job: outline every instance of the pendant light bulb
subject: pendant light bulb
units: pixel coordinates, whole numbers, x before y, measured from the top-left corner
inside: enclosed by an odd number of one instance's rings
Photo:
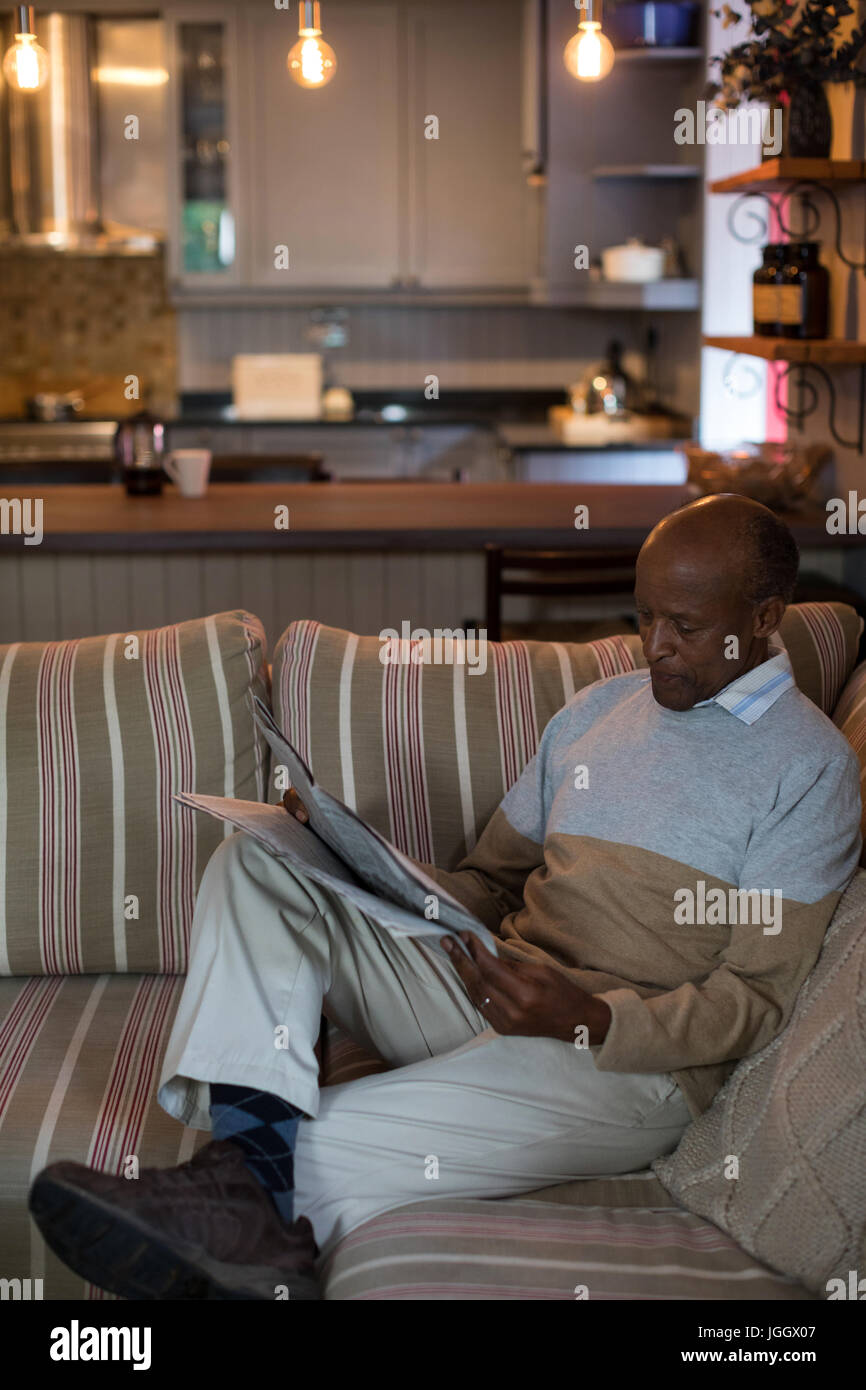
[[[48,77],[48,55],[36,41],[34,27],[33,10],[32,6],[17,6],[18,24],[13,43],[7,51],[4,58],[2,68],[4,78],[11,87],[22,92],[34,92],[44,87]]]
[[[577,32],[569,41],[564,51],[564,62],[569,72],[579,80],[590,82],[602,80],[611,72],[615,59],[615,52],[610,41],[602,31],[601,16],[601,0],[575,0],[575,7],[581,11],[581,18]]]
[[[290,76],[300,86],[307,89],[323,87],[331,80],[337,70],[337,60],[333,49],[321,38],[320,0],[302,0],[299,9],[299,38],[288,54],[287,65]]]

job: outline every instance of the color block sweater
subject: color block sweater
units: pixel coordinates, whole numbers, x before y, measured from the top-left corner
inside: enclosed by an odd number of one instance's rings
[[[784,1028],[801,985],[814,964],[838,899],[856,869],[861,846],[858,763],[852,749],[831,722],[794,686],[786,653],[772,650],[771,658],[710,700],[680,713],[657,704],[646,669],[601,680],[577,693],[545,728],[536,754],[505,797],[473,849],[453,872],[427,870],[500,936],[504,955],[549,962],[609,1005],[612,1020],[603,1043],[591,1049],[598,1070],[673,1073],[695,1117],[707,1108],[738,1059],[759,1050]]]

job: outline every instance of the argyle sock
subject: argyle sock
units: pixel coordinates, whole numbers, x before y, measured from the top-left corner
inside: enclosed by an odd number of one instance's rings
[[[252,1088],[220,1084],[210,1085],[210,1112],[214,1140],[231,1140],[242,1149],[246,1165],[267,1190],[282,1219],[289,1224],[293,1219],[293,1153],[299,1121],[304,1112],[278,1097]]]

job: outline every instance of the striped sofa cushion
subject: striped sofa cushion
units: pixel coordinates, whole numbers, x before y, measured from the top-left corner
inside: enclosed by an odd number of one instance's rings
[[[256,736],[246,699],[251,688],[266,697],[263,634],[259,620],[238,610],[155,630],[57,642],[0,646],[0,975],[92,973],[105,970],[184,972],[195,893],[207,861],[225,832],[219,823],[179,807],[171,798],[180,789],[263,800],[267,773],[267,748]]]
[[[129,1172],[131,1159],[141,1167],[169,1167],[186,1161],[211,1135],[182,1126],[159,1107],[155,1095],[168,1038],[184,984],[183,975],[103,974],[84,977],[38,976],[0,980],[0,1269],[6,1278],[42,1279],[45,1299],[99,1299],[108,1297],[68,1269],[45,1245],[29,1216],[26,1197],[34,1175],[50,1162],[62,1158],[75,1159],[112,1173]],[[335,1027],[323,1060],[321,1084],[333,1084],[383,1068]]]
[[[787,609],[777,638],[787,648],[798,687],[827,715],[831,716],[844,686],[857,660],[860,637],[863,630],[863,619],[848,605],[836,602],[828,603],[810,602],[791,606]]]
[[[42,1279],[45,1299],[99,1299],[107,1297],[70,1270],[46,1247],[27,1210],[27,1195],[32,1178],[48,1163],[61,1158],[77,1159],[109,1172],[130,1172],[132,1159],[141,1167],[170,1166],[187,1160],[210,1135],[181,1126],[157,1106],[155,1093],[169,1032],[184,983],[182,976],[100,974],[86,977],[37,976],[0,980],[0,1261],[4,1277]]]
[[[381,664],[382,641],[299,620],[283,632],[275,651],[273,673],[274,715],[325,786],[368,819],[406,853],[419,860],[451,869],[465,854],[531,756],[547,722],[576,691],[598,679],[646,665],[638,636],[613,636],[582,644],[522,641],[488,645],[486,671],[470,674],[466,665]],[[789,652],[798,686],[829,715],[854,665],[862,621],[847,605],[811,603],[788,608],[779,635]],[[278,800],[281,794],[272,787],[268,798]]]
[[[636,1300],[811,1300],[806,1289],[772,1272],[743,1252],[734,1240],[703,1219],[682,1211],[598,1206],[564,1207],[522,1197],[496,1201],[440,1199],[414,1203],[375,1218],[344,1237],[324,1266],[325,1297],[330,1300],[559,1300],[619,1301]]]

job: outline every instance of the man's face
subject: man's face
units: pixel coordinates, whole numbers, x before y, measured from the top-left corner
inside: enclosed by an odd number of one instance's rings
[[[729,557],[707,557],[704,551],[667,546],[651,546],[638,558],[635,597],[643,650],[650,669],[654,699],[662,706],[681,712],[716,694],[755,661],[756,611],[742,596]]]

